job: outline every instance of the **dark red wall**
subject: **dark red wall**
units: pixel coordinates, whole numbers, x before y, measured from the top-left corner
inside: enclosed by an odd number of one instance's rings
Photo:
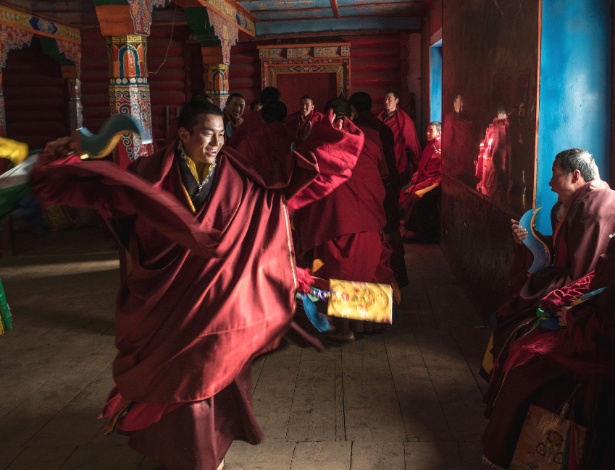
[[[31,150],[42,148],[47,142],[69,134],[68,117],[67,87],[61,73],[60,64],[44,53],[40,41],[33,37],[31,46],[18,49],[10,50],[6,62],[6,66],[3,70],[3,90],[5,102],[7,137],[19,141],[27,143]]]
[[[451,265],[460,277],[468,280],[467,289],[479,305],[485,318],[499,306],[507,296],[508,288],[507,274],[514,248],[510,231],[510,218],[516,218],[533,204],[533,182],[536,134],[536,77],[538,62],[538,13],[536,4],[529,5],[521,11],[517,2],[500,2],[499,6],[485,2],[448,0],[443,11],[443,138],[442,142],[443,166],[442,232],[441,243]],[[478,158],[478,147],[485,134],[486,128],[496,115],[498,105],[503,105],[509,115],[510,124],[508,128],[510,169],[506,172],[512,183],[506,197],[488,197],[476,191],[475,162]],[[463,94],[464,106],[462,115],[456,125],[450,125],[456,118],[452,112],[454,98],[457,93]],[[522,198],[521,171],[526,177],[526,198]],[[522,117],[519,112],[519,103],[525,103],[526,113]],[[458,131],[454,136],[450,134],[455,127]]]

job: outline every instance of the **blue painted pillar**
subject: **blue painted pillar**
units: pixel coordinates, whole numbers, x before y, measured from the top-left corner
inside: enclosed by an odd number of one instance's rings
[[[550,189],[549,183],[554,156],[562,150],[575,147],[589,151],[596,159],[602,178],[607,180],[609,176],[611,96],[611,0],[542,0],[540,50],[539,104],[538,119],[536,185],[536,205],[544,208],[538,215],[537,227],[543,233],[551,233],[549,212],[557,197]]]

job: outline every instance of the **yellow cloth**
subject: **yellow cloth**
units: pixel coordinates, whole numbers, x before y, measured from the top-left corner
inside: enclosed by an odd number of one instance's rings
[[[28,153],[28,146],[27,144],[10,139],[0,137],[0,158],[5,158],[11,160],[14,166],[19,164],[27,157]]]
[[[207,165],[204,169],[202,173],[202,175],[198,175],[197,169],[195,163],[190,158],[186,158],[185,160],[191,172],[195,178],[199,183],[203,182],[209,173],[211,166],[211,164]]]
[[[424,196],[425,194],[433,189],[434,189],[440,185],[440,183],[436,183],[429,186],[416,191],[415,194],[420,198]]]

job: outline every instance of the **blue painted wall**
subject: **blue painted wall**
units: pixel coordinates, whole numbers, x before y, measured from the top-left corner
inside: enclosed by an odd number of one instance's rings
[[[542,35],[540,43],[540,93],[537,146],[537,205],[545,208],[538,214],[537,227],[542,233],[551,233],[549,212],[557,197],[550,189],[551,168],[554,156],[560,151],[572,147],[582,148],[593,154],[603,179],[607,180],[609,173],[611,54],[611,2],[606,0],[542,0]]]
[[[442,41],[438,41],[437,43],[430,47],[430,121],[442,121]]]

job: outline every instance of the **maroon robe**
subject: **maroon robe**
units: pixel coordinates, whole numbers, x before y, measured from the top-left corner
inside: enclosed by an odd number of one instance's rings
[[[261,111],[250,113],[244,117],[244,119],[241,125],[235,129],[231,137],[225,141],[225,146],[236,149],[241,142],[246,139],[252,134],[267,124],[262,115],[262,109]]]
[[[395,150],[398,174],[402,174],[408,170],[413,171],[417,168],[421,153],[421,148],[417,132],[412,118],[406,113],[402,109],[398,108],[395,112],[388,116],[385,115],[386,110],[381,111],[378,115],[378,119],[382,120],[392,129],[395,140]],[[407,150],[409,155],[405,154]]]
[[[306,118],[303,118],[300,111],[288,115],[285,122],[289,134],[295,138],[295,142],[298,144],[307,139],[311,133],[313,125],[324,118],[323,114],[314,110],[313,109]]]
[[[130,168],[138,177],[106,161],[80,161],[74,157],[36,168],[32,175],[33,188],[44,203],[96,207],[130,255],[130,267],[116,300],[116,344],[118,351],[112,372],[118,389],[111,396],[134,406],[117,424],[122,430],[122,420],[142,430],[130,430],[131,445],[171,468],[216,468],[234,438],[256,443],[263,437],[250,407],[250,364],[253,358],[273,348],[292,320],[295,306],[296,275],[286,200],[311,182],[319,171],[314,152],[289,153],[275,171],[263,176],[250,160],[231,150],[222,150],[218,155],[213,189],[205,203],[193,216],[175,160],[175,145],[135,162]],[[324,142],[324,146],[353,148],[362,145],[363,136],[330,129],[337,142]],[[168,434],[177,434],[178,440],[167,440]],[[119,410],[113,408],[106,410],[110,415]]]
[[[602,287],[608,287],[604,292],[570,309],[566,314],[567,327],[556,332],[538,329],[517,340],[512,346],[507,363],[503,366],[505,377],[497,394],[490,404],[490,420],[483,435],[484,454],[489,461],[503,467],[509,465],[529,404],[534,403],[556,412],[570,396],[575,386],[581,385],[573,397],[574,420],[588,429],[580,467],[587,470],[612,468],[615,457],[615,404],[613,400],[615,381],[615,268],[615,237],[609,244],[606,252],[597,262],[595,271],[560,289],[555,290],[542,299],[541,306],[551,312],[555,312],[563,307],[568,306],[582,295]]]
[[[509,123],[508,119],[501,119],[495,118],[486,131],[484,140],[480,145],[480,150],[476,165],[476,176],[479,180],[476,186],[476,190],[483,194],[496,199],[503,204],[508,202],[511,183],[510,167],[511,149],[510,136],[508,131]]]
[[[419,220],[414,216],[417,211],[418,206],[424,201],[423,196],[440,185],[442,178],[441,138],[440,136],[427,143],[423,151],[417,170],[411,178],[411,185],[406,192],[402,192],[399,202],[404,214],[404,224],[406,229],[418,233],[422,232],[421,225],[427,223],[427,220]],[[438,205],[435,205],[432,209],[430,204],[428,204],[427,211],[436,212],[433,209],[437,209]],[[431,214],[437,217],[439,214]],[[427,228],[423,231],[427,232]],[[425,219],[421,217],[418,219]]]
[[[300,240],[301,256],[306,257],[311,253],[313,259],[321,259],[325,265],[314,274],[327,280],[331,278],[365,282],[395,284],[393,273],[389,266],[391,252],[384,237],[383,229],[386,223],[383,204],[385,192],[378,170],[379,163],[383,158],[381,146],[373,139],[378,136],[377,131],[364,127],[365,143],[349,180],[338,187],[327,196],[314,202],[295,212],[294,223]],[[362,322],[357,322],[358,330],[363,330]]]

